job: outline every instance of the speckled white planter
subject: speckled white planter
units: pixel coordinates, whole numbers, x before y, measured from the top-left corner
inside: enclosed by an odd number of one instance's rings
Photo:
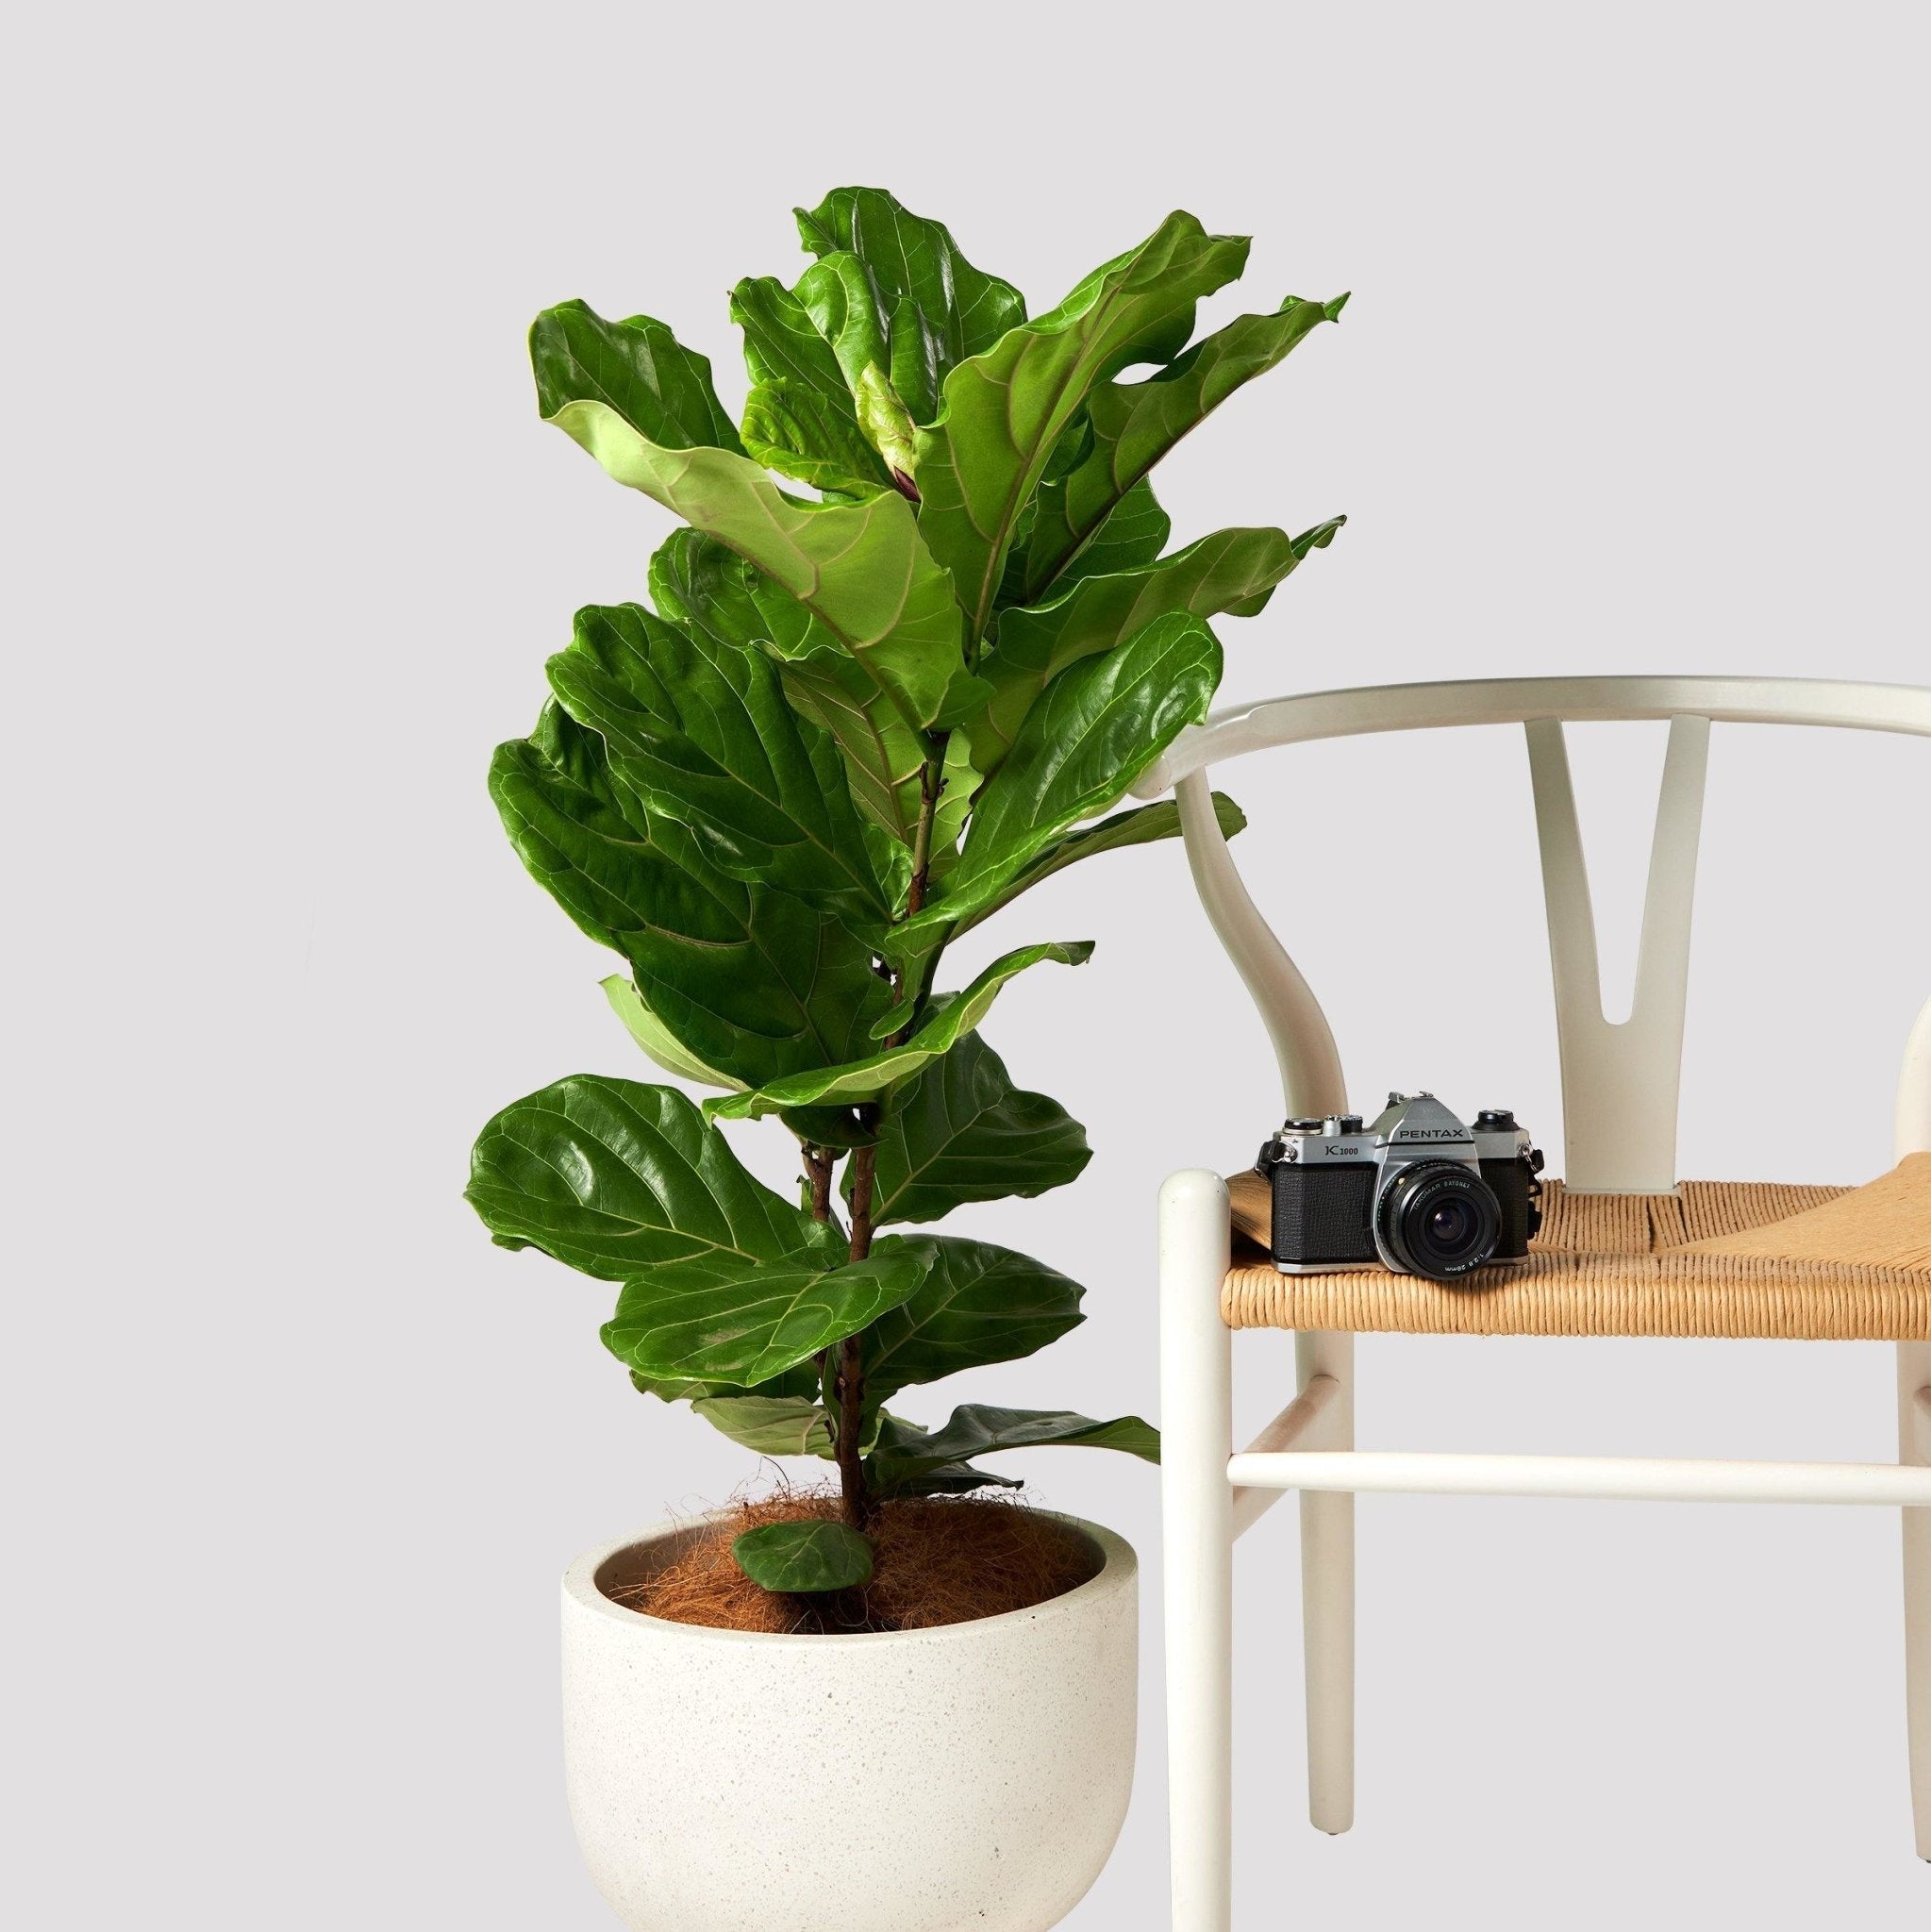
[[[632,1932],[1047,1932],[1074,1907],[1104,1867],[1127,1809],[1136,1740],[1137,1561],[1130,1546],[1108,1531],[1068,1518],[1104,1556],[1100,1573],[1070,1593],[1027,1610],[925,1631],[834,1637],[729,1633],[641,1616],[602,1593],[645,1574],[699,1525],[668,1526],[586,1554],[563,1578],[565,1751],[570,1808],[587,1865],[608,1902]]]

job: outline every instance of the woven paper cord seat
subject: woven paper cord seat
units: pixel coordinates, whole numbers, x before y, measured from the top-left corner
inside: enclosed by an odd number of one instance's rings
[[[1690,1181],[1670,1195],[1571,1195],[1555,1180],[1545,1186],[1543,1227],[1524,1262],[1477,1271],[1468,1287],[1452,1288],[1379,1269],[1302,1275],[1281,1274],[1264,1256],[1270,1208],[1267,1183],[1251,1172],[1229,1180],[1237,1247],[1222,1293],[1222,1315],[1232,1328],[1508,1335],[1640,1336],[1899,1341],[1931,1341],[1931,1154],[1918,1154],[1861,1189]]]

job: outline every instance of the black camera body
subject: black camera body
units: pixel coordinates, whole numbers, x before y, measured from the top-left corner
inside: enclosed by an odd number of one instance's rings
[[[1507,1109],[1484,1109],[1471,1128],[1430,1094],[1390,1094],[1387,1109],[1370,1124],[1354,1115],[1290,1121],[1263,1147],[1256,1169],[1272,1182],[1272,1257],[1283,1273],[1318,1273],[1379,1266],[1453,1284],[1484,1265],[1523,1258],[1540,1224],[1541,1153]]]

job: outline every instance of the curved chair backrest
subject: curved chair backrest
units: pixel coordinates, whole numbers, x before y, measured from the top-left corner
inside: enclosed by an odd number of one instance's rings
[[[1690,923],[1710,724],[1714,721],[1834,725],[1931,737],[1931,689],[1816,680],[1647,677],[1478,680],[1368,688],[1287,697],[1219,715],[1183,734],[1134,789],[1147,799],[1175,789],[1192,878],[1213,926],[1254,998],[1274,1044],[1290,1115],[1326,1115],[1345,1110],[1345,1092],[1332,1032],[1315,997],[1246,891],[1212,810],[1208,768],[1228,758],[1276,746],[1337,737],[1436,727],[1516,723],[1526,727],[1554,974],[1565,1123],[1565,1185],[1579,1192],[1664,1192],[1673,1189]],[[1603,1017],[1594,921],[1564,741],[1564,722],[1668,720],[1671,726],[1644,908],[1634,1005],[1628,1022],[1612,1024]],[[1897,1155],[1931,1149],[1931,1002],[1925,1005],[1908,1046],[1897,1101]]]

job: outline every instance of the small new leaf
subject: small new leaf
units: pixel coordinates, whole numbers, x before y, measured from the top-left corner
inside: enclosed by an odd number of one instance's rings
[[[841,1524],[826,1520],[770,1524],[739,1535],[732,1543],[733,1556],[742,1573],[769,1592],[815,1593],[859,1587],[873,1574],[873,1552],[867,1538]]]

